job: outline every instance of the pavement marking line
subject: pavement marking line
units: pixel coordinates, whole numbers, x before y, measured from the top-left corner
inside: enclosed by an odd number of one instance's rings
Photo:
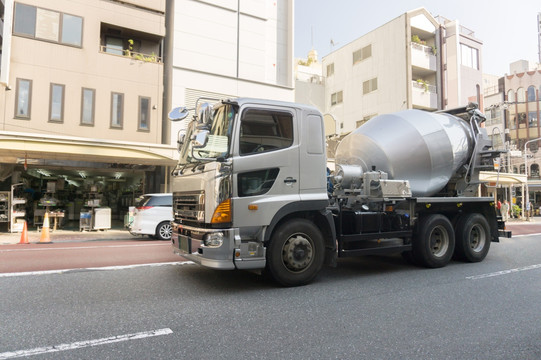
[[[534,265],[533,265],[517,268],[490,273],[466,277],[466,279],[471,280],[476,280],[481,279],[498,276],[525,271],[530,270],[538,269],[541,268],[541,264],[536,264]]]
[[[30,251],[40,251],[63,250],[73,250],[84,249],[107,248],[111,248],[134,247],[138,247],[161,246],[171,246],[171,243],[161,243],[159,244],[144,244],[122,245],[110,245],[92,246],[70,247],[60,247],[42,248],[20,249],[8,249],[0,250],[0,253],[5,252]]]
[[[541,235],[541,233],[530,233],[532,234],[528,233],[530,234],[523,234],[513,235],[512,238],[522,237],[531,236],[537,236]]]
[[[163,329],[120,335],[105,338],[90,340],[80,341],[72,343],[61,344],[53,346],[44,347],[0,353],[0,359],[10,359],[19,357],[23,357],[42,354],[69,350],[73,350],[88,347],[104,345],[118,342],[142,339],[152,337],[172,334],[174,332],[169,328],[163,328]]]
[[[28,272],[4,273],[0,273],[0,278],[16,277],[25,276],[47,275],[52,274],[59,274],[72,272],[79,271],[105,271],[120,270],[136,268],[141,267],[156,267],[170,265],[189,265],[196,264],[192,261],[183,261],[179,262],[152,263],[144,264],[125,265],[115,266],[95,267],[87,268],[78,268],[55,270],[34,271]]]

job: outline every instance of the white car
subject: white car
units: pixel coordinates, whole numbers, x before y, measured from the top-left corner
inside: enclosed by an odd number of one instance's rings
[[[129,230],[132,235],[146,235],[161,240],[170,240],[172,231],[171,222],[173,220],[172,201],[172,193],[156,193],[154,194],[146,194],[139,197],[136,203],[136,207],[134,212],[133,221],[129,226]]]

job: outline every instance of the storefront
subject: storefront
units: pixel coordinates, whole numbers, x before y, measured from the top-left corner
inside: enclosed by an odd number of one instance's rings
[[[511,206],[511,213],[512,215],[516,213],[516,216],[521,216],[524,212],[522,196],[525,192],[525,189],[527,178],[525,174],[506,173],[483,171],[481,171],[479,177],[481,181],[487,183],[488,195],[494,197],[495,202],[507,200]]]
[[[59,137],[51,138],[34,134],[9,133],[3,132],[0,136],[0,232],[15,232],[20,231],[25,220],[29,227],[38,227],[42,225],[45,214],[50,218],[51,226],[64,226],[77,227],[81,225],[81,217],[85,214],[91,213],[104,219],[101,223],[94,226],[95,229],[106,228],[123,223],[129,207],[134,204],[134,199],[144,193],[165,192],[169,191],[169,172],[176,163],[176,149],[168,145],[92,140],[79,138]]]

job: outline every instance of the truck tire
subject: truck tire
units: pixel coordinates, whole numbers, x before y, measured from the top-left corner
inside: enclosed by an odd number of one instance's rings
[[[446,266],[452,258],[455,246],[455,237],[452,225],[448,218],[439,214],[431,214],[420,219],[414,239],[412,241],[412,252],[416,263],[429,268],[438,268]]]
[[[488,253],[490,246],[490,232],[488,223],[485,217],[478,213],[472,213],[462,216],[457,223],[455,231],[456,235],[455,254],[458,259],[470,262],[479,262],[483,260]]]
[[[161,222],[157,227],[156,231],[155,238],[159,240],[169,240],[171,239],[172,229],[171,223],[167,221],[163,222]]]
[[[305,285],[314,279],[322,267],[324,260],[324,240],[322,234],[315,224],[310,221],[303,219],[294,219],[281,224],[272,235],[267,249],[266,270],[273,280],[284,286],[294,286]]]

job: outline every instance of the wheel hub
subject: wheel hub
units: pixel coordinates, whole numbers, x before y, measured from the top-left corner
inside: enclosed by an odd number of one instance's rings
[[[311,242],[304,234],[295,234],[288,239],[283,246],[282,257],[284,263],[288,269],[297,272],[304,270],[309,266],[313,258],[313,247]]]
[[[434,255],[439,257],[445,254],[449,245],[449,238],[447,233],[445,229],[438,225],[432,232],[430,236],[430,247],[433,254]]]

